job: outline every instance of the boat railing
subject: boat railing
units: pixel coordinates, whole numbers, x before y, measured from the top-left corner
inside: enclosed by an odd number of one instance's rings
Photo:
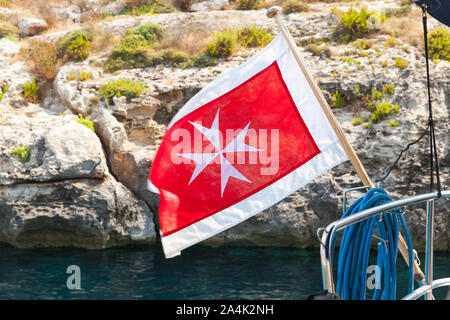
[[[406,207],[407,206],[427,202],[427,215],[425,259],[425,284],[403,298],[405,300],[413,300],[425,295],[427,300],[433,300],[432,290],[439,287],[446,286],[450,286],[450,277],[437,280],[433,280],[433,253],[434,231],[434,214],[435,202],[438,198],[438,192],[429,193],[412,196],[407,198],[394,201],[375,207],[364,210],[331,223],[325,228],[318,229],[323,232],[319,237],[322,272],[324,289],[331,293],[336,293],[333,279],[332,256],[332,240],[338,231],[340,231],[349,226],[384,212]],[[450,198],[450,191],[442,191],[440,199],[446,199]],[[344,211],[346,203],[346,191],[344,194]],[[350,190],[364,189],[368,187],[361,187]]]

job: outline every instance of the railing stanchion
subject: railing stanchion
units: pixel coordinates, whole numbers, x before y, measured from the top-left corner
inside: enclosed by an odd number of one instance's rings
[[[425,273],[427,284],[431,286],[433,279],[433,257],[434,235],[434,209],[435,203],[434,199],[430,199],[432,200],[427,201],[427,215],[426,238],[426,262]],[[426,300],[433,300],[432,289],[426,295]]]

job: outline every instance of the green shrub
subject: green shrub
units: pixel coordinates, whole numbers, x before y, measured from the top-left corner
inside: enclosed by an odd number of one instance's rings
[[[368,130],[371,130],[373,126],[372,123],[367,123],[363,124],[363,126],[364,127]]]
[[[307,51],[312,53],[313,55],[323,57],[331,57],[332,53],[330,49],[327,45],[321,44],[323,45],[319,45],[311,43],[311,44],[306,45],[304,49]]]
[[[368,12],[367,10],[363,9],[359,12],[351,8],[346,12],[342,13],[339,21],[333,31],[332,35],[335,40],[346,43],[361,37],[366,34],[370,31],[368,23],[368,19],[373,15],[373,12]]]
[[[238,0],[238,3],[237,10],[255,10],[260,8],[261,4],[261,0]]]
[[[131,79],[120,79],[107,83],[103,84],[99,89],[99,95],[102,96],[111,106],[113,103],[113,98],[114,96],[118,97],[125,96],[129,102],[133,98],[139,97],[145,90],[147,86],[143,83],[138,83]]]
[[[287,0],[282,6],[282,11],[284,14],[288,14],[296,12],[305,12],[310,10],[310,8],[308,4],[297,0]]]
[[[91,122],[89,117],[87,118],[83,118],[82,114],[78,114],[78,116],[73,118],[77,121],[77,122],[87,127],[91,130],[95,132],[94,126],[92,120]]]
[[[341,109],[339,108],[341,108],[345,107],[346,101],[344,96],[340,94],[338,90],[337,89],[333,95],[332,94],[333,100],[333,107]]]
[[[366,95],[365,99],[368,105],[368,110],[370,111],[374,111],[376,108],[376,103],[383,98],[383,92],[379,91],[374,87],[371,88],[371,93]]]
[[[341,59],[341,61],[346,62],[347,62],[350,66],[354,64],[360,65],[361,63],[361,61],[351,58],[347,57],[345,57]]]
[[[150,51],[146,48],[135,49],[123,48],[117,48],[113,50],[110,56],[105,63],[105,67],[106,71],[111,72],[124,69],[143,68],[150,66],[149,52]]]
[[[4,95],[8,90],[8,85],[6,84],[1,86],[0,87],[0,103]]]
[[[71,42],[68,48],[66,53],[69,58],[69,60],[75,61],[76,62],[85,60],[89,55],[90,51],[92,50],[93,46],[91,45],[89,40],[80,35],[75,40]]]
[[[359,117],[355,119],[353,119],[352,124],[354,126],[355,126],[359,125],[363,123],[362,119]]]
[[[93,47],[90,41],[89,36],[87,31],[82,30],[80,31],[76,31],[62,38],[59,42],[59,57],[67,61],[73,61],[77,62],[85,60],[89,55]]]
[[[403,51],[406,53],[410,53],[410,48],[407,46],[402,46],[401,50],[402,48],[402,52]]]
[[[396,46],[400,45],[400,41],[399,43],[396,38],[392,37],[390,37],[386,40],[385,45],[385,47],[390,48],[396,47]]]
[[[119,15],[128,15],[139,16],[147,14],[153,14],[154,12],[150,5],[142,5],[144,6],[133,7],[125,6],[121,12],[120,11]]]
[[[377,123],[381,121],[382,120],[386,119],[391,115],[397,115],[399,111],[399,105],[393,105],[389,102],[385,101],[387,102],[381,102],[376,105],[376,109],[372,112],[371,116],[371,120],[373,123]]]
[[[365,39],[358,39],[350,44],[354,45],[353,46],[361,51],[366,50],[371,48],[375,45],[374,41]]]
[[[189,60],[189,55],[185,52],[173,49],[166,49],[160,55],[162,59],[162,64],[164,64],[172,66],[177,67],[181,66]]]
[[[126,69],[139,68],[145,67],[149,64],[149,60],[147,47],[151,46],[152,42],[148,42],[143,35],[137,34],[130,34],[125,36],[113,50],[110,56],[106,62],[106,71],[114,71],[122,69]]]
[[[394,58],[394,65],[395,67],[403,69],[407,67],[408,65],[408,61],[405,60],[401,58]]]
[[[68,73],[70,74],[68,74],[66,79],[69,81],[73,81],[78,80],[78,76],[76,72],[72,71],[70,72]]]
[[[3,23],[1,24],[0,25],[0,39],[3,38],[7,38],[12,39],[16,38],[19,34],[19,29],[16,27],[8,23]]]
[[[90,73],[86,72],[83,71],[78,74],[77,72],[71,71],[67,76],[67,80],[69,81],[73,81],[77,80],[81,81],[85,81],[92,78],[90,77],[92,77]]]
[[[109,71],[113,71],[123,69],[153,67],[160,64],[175,67],[183,67],[188,62],[189,58],[188,54],[182,51],[169,48],[164,50],[161,52],[156,52],[148,48],[142,48],[137,50],[123,49],[119,51],[114,51],[106,63],[106,69]]]
[[[435,60],[439,59],[440,60],[444,60],[450,63],[450,33],[445,29],[437,29],[428,34],[428,40],[429,58]]]
[[[143,35],[137,34],[130,34],[121,39],[121,40],[118,45],[118,48],[123,49],[128,49],[135,50],[149,46],[153,45],[147,41]]]
[[[40,101],[41,95],[41,91],[36,81],[36,79],[31,80],[33,81],[29,81],[24,84],[24,87],[23,96],[26,101],[32,103],[39,103]]]
[[[389,120],[388,125],[390,127],[398,127],[400,125],[398,121],[396,120]]]
[[[13,8],[13,6],[10,0],[0,0],[0,7]]]
[[[85,81],[92,78],[92,75],[90,73],[86,72],[84,72],[82,71],[79,76],[79,80],[81,81]]]
[[[200,68],[208,67],[217,65],[219,61],[216,57],[211,57],[210,55],[206,54],[201,54],[203,55],[192,56],[189,60],[184,67],[187,68],[195,67]]]
[[[130,35],[139,35],[143,36],[149,46],[153,45],[153,42],[162,38],[163,27],[159,25],[152,23],[148,23],[132,29],[131,29],[127,32],[127,36]]]
[[[391,115],[397,115],[399,110],[399,105],[393,105],[388,101],[383,101],[383,96],[384,98],[383,92],[390,94],[394,94],[395,90],[392,84],[387,85],[382,87],[382,91],[377,90],[376,87],[372,87],[370,94],[367,94],[365,98],[368,106],[368,110],[371,111],[371,117],[370,119],[372,123],[377,123],[387,118]]]
[[[274,38],[265,30],[261,28],[256,27],[254,24],[250,26],[246,27],[237,31],[237,39],[240,45],[244,47],[263,47],[270,43]]]
[[[393,85],[394,84],[390,83],[384,86],[382,86],[382,89],[384,93],[394,94],[395,90]]]
[[[236,49],[237,38],[236,33],[232,30],[228,29],[221,32],[215,34],[216,39],[212,42],[207,45],[207,51],[210,56],[215,57],[228,57],[232,55]]]
[[[380,100],[383,98],[383,94],[380,90],[379,92],[375,87],[372,87],[371,91],[371,95],[373,100]]]
[[[108,58],[105,64],[105,69],[110,72],[122,69],[142,68],[151,66],[153,62],[151,59],[154,54],[150,49],[153,45],[154,42],[162,38],[163,34],[162,33],[163,27],[152,23],[148,23],[136,28],[129,30],[127,34],[121,40],[117,46],[113,50],[111,54]]]
[[[60,52],[62,55],[66,52],[72,41],[76,40],[80,35],[81,37],[89,40],[90,38],[87,31],[85,30],[78,30],[73,32],[66,35],[58,40],[58,48]]]
[[[183,65],[188,61],[189,57],[187,53],[173,49],[165,49],[160,53],[156,54],[152,57],[149,58],[149,66],[155,66],[161,64],[168,66],[177,67],[185,66]]]
[[[19,147],[16,148],[11,151],[10,154],[16,156],[22,163],[26,163],[30,161],[30,156],[31,154],[29,148],[20,144],[19,143]]]
[[[155,2],[148,5],[149,6],[153,9],[153,12],[158,14],[165,13],[170,13],[175,12],[175,8],[169,3],[161,2]]]
[[[215,34],[215,39],[207,45],[207,53],[212,57],[230,57],[235,51],[238,44],[243,47],[261,47],[265,46],[273,40],[273,37],[264,29],[252,25],[239,30],[227,29]]]
[[[175,11],[174,7],[171,4],[162,2],[154,2],[147,5],[136,6],[134,7],[125,6],[123,10],[118,14],[121,15],[131,15],[138,16],[148,14],[157,13],[155,14],[166,13],[170,13]]]

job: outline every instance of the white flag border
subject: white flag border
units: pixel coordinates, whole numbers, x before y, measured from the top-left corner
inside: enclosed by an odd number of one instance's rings
[[[259,53],[240,66],[226,73],[212,82],[186,103],[174,117],[169,125],[168,129],[176,122],[193,111],[233,89],[270,65],[276,60],[280,71],[301,116],[321,152],[309,161],[287,175],[247,198],[227,208],[167,236],[160,236],[166,258],[179,255],[182,250],[219,233],[243,221],[275,204],[333,167],[348,159],[338,139],[321,108],[314,94],[296,61],[284,37],[280,34],[265,48]],[[159,190],[148,180],[148,189],[153,192]]]

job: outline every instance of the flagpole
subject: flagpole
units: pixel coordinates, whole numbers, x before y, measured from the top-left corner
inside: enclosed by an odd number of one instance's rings
[[[282,20],[280,14],[281,8],[277,6],[274,6],[267,10],[266,15],[270,18],[274,18],[278,25],[294,56],[305,77],[321,107],[344,149],[345,152],[363,183],[373,189],[375,186],[368,175],[358,157],[353,149],[324,97],[306,66],[294,40]],[[409,264],[409,257],[407,244],[400,233],[399,236],[399,249],[407,264]],[[418,281],[425,279],[424,275],[416,261],[414,261],[414,272],[415,280]],[[330,289],[335,286],[329,286]],[[329,281],[332,279],[328,279],[325,281]]]

